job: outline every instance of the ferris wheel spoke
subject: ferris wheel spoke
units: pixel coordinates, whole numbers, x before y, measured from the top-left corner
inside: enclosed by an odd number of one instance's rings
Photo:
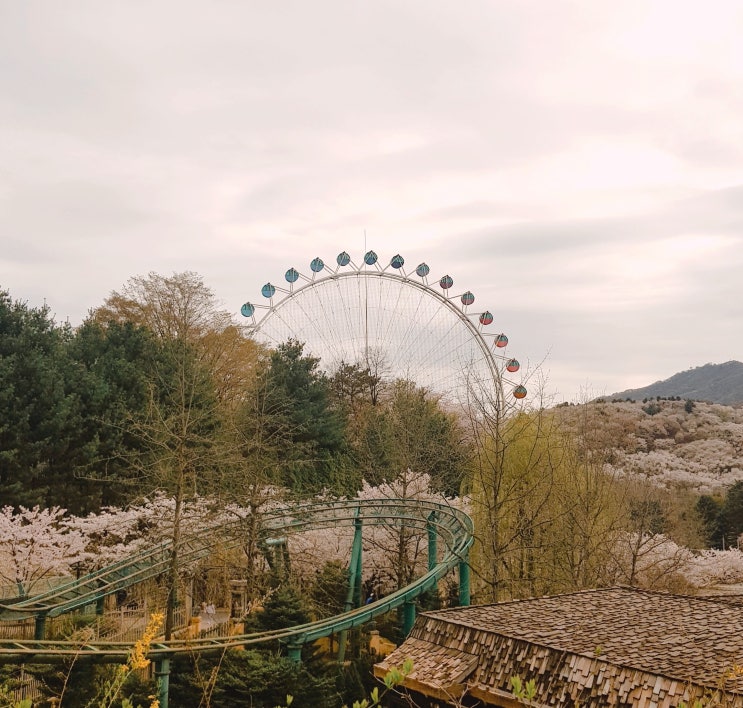
[[[326,321],[320,323],[313,308],[306,305],[301,298],[294,298],[291,302],[292,308],[277,308],[277,313],[288,335],[285,339],[292,337],[300,340],[304,344],[313,339],[324,343],[322,349],[331,351],[337,356],[337,347],[333,340],[333,329],[327,326],[327,313],[317,291],[308,287],[306,296],[314,299],[314,304],[319,307]],[[292,310],[299,310],[298,314],[301,315],[301,325],[298,326],[296,314],[292,319]],[[317,355],[317,353],[309,351],[310,354]]]
[[[403,360],[409,359],[407,352],[420,340],[421,336],[425,336],[426,331],[426,324],[421,321],[421,311],[425,316],[425,305],[431,305],[430,298],[427,298],[424,291],[417,291],[418,299],[411,321],[424,326],[416,328],[410,327],[403,333],[403,337],[400,343],[400,355]],[[429,317],[428,324],[430,324],[432,317]]]
[[[333,281],[337,296],[338,308],[341,310],[345,324],[345,331],[350,332],[354,331],[355,327],[352,316],[352,312],[353,303],[349,302],[342,292],[341,287],[342,280],[338,279]],[[345,364],[356,364],[359,362],[353,361],[344,361]]]

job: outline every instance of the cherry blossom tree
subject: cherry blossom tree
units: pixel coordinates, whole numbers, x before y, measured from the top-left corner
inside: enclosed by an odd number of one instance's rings
[[[374,585],[377,591],[390,592],[406,584],[427,570],[428,547],[426,533],[397,523],[366,525],[363,529],[363,580],[368,585]],[[291,553],[292,574],[300,584],[307,585],[313,581],[318,570],[329,564],[340,561],[345,564],[349,562],[354,532],[353,525],[348,525],[308,531],[289,538],[288,542]],[[432,501],[462,508],[464,501],[460,499],[449,499],[432,490],[433,482],[427,473],[415,474],[408,470],[393,481],[374,486],[366,482],[356,498],[361,501],[387,499]]]
[[[86,549],[85,535],[65,518],[65,510],[58,507],[48,509],[19,507],[18,512],[8,505],[0,509],[0,579],[14,585],[19,597],[25,597],[44,580],[54,576],[71,574],[74,565],[84,561],[90,556]]]
[[[703,588],[743,582],[743,552],[737,549],[720,550],[711,549],[701,551],[692,557],[684,570],[684,577],[696,587]]]
[[[674,588],[680,579],[693,584],[687,577],[693,565],[694,557],[692,551],[678,544],[663,534],[633,532],[622,534],[618,539],[612,559],[615,572],[615,582],[652,589]]]
[[[554,409],[568,427],[574,426],[586,407],[593,409],[597,434],[612,442],[608,463],[617,474],[633,476],[640,475],[650,478],[657,486],[689,488],[705,494],[716,493],[743,479],[743,408],[698,402],[690,407],[683,401],[661,400],[654,402],[652,408],[640,401],[592,402],[581,405],[561,406]]]
[[[100,568],[133,555],[149,545],[161,542],[163,538],[169,538],[172,531],[175,500],[161,492],[125,508],[106,507],[99,513],[92,513],[84,517],[70,517],[66,523],[77,530],[85,537],[88,556],[86,565],[88,569]],[[202,497],[198,497],[184,504],[183,534],[193,536],[209,525],[215,525],[225,518],[225,513],[216,511],[212,500]]]

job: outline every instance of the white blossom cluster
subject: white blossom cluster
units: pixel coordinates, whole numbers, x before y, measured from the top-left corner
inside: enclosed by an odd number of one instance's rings
[[[168,536],[173,522],[174,501],[161,494],[125,509],[108,508],[85,517],[68,516],[62,508],[14,510],[7,506],[0,510],[0,597],[9,598],[45,590],[58,578],[105,566],[133,555]],[[692,551],[659,534],[628,534],[618,540],[614,555],[616,583],[639,583],[651,588],[658,579],[674,574],[688,585],[700,588],[743,582],[743,553],[739,549]],[[369,526],[364,529],[364,581],[367,588],[384,594],[425,572],[428,560],[427,535],[419,531],[403,532],[401,525]],[[293,535],[288,541],[293,572],[301,578],[310,579],[328,562],[348,563],[354,528],[347,524]],[[464,508],[466,500],[444,498],[432,492],[429,476],[410,473],[393,482],[374,487],[366,483],[357,498],[364,500],[388,498],[429,500]],[[206,528],[250,517],[250,510],[235,505],[220,510],[211,499],[199,499],[188,504],[183,515],[184,533],[196,534]],[[272,508],[282,504],[278,493],[273,501],[267,500],[262,508]],[[657,461],[664,459],[656,450],[647,457]]]
[[[589,403],[590,425],[596,437],[610,444],[609,465],[612,471],[620,474],[645,476],[659,486],[684,488],[707,494],[721,491],[743,478],[743,408],[698,402],[688,411],[686,402],[650,399],[646,401]],[[557,409],[569,426],[575,417],[586,413],[582,406],[570,406]]]
[[[363,555],[362,570],[364,583],[377,594],[390,592],[406,582],[407,578],[418,576],[426,571],[428,560],[427,534],[410,530],[403,531],[400,526],[394,525],[367,525],[363,531]],[[306,532],[290,540],[293,571],[304,577],[309,578],[326,563],[341,559],[348,562],[354,531],[351,525]],[[450,499],[431,491],[431,480],[428,474],[416,474],[409,469],[394,481],[372,486],[366,481],[356,498],[361,501],[383,499],[416,500],[430,501],[462,508],[464,502],[460,499]]]
[[[4,506],[0,511],[0,597],[24,596],[33,588],[56,576],[69,574],[74,563],[87,561],[91,554],[87,551],[88,539],[81,529],[76,526],[75,519],[65,517],[65,510],[58,507],[43,510],[37,506],[31,509],[21,507],[16,513],[11,506]]]
[[[166,538],[172,527],[174,500],[161,493],[125,509],[109,507],[96,514],[80,517],[65,514],[66,510],[56,507],[49,509],[19,507],[17,511],[7,505],[0,510],[0,597],[7,598],[26,595],[45,590],[60,576],[78,575],[135,555],[143,549]],[[186,505],[183,515],[184,533],[195,533],[210,523],[216,523],[209,500],[201,499]]]
[[[170,536],[174,515],[174,500],[161,494],[124,509],[110,507],[84,517],[66,515],[64,509],[32,509],[4,507],[0,516],[0,597],[9,598],[45,590],[56,579],[91,571],[132,556]],[[380,589],[389,590],[405,579],[397,577],[396,572],[412,576],[424,571],[427,563],[427,540],[422,533],[405,534],[401,541],[399,528],[369,525],[364,531],[364,574],[366,580],[377,579]],[[328,561],[348,562],[354,527],[348,525],[304,532],[290,537],[289,544],[292,560],[292,572],[308,579]],[[199,499],[188,503],[182,513],[182,534],[194,535],[206,529],[250,517],[250,510],[234,504],[221,509],[212,499]],[[430,476],[408,473],[395,482],[375,487],[365,484],[358,497],[362,500],[387,498],[432,500],[441,503],[456,503],[431,492]],[[282,505],[280,490],[263,500],[261,511],[269,511]]]
[[[614,557],[615,566],[615,579],[616,583],[639,585],[650,588],[657,587],[666,587],[669,576],[673,575],[681,580],[686,585],[700,590],[743,583],[743,552],[736,548],[725,550],[708,549],[704,550],[691,550],[677,544],[669,538],[661,534],[627,534],[619,539]]]

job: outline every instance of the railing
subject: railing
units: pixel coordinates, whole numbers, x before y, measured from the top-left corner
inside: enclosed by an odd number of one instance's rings
[[[227,620],[229,621],[216,623],[207,629],[200,630],[198,636],[201,639],[216,638],[221,638],[233,636],[236,634],[236,624],[231,620]]]

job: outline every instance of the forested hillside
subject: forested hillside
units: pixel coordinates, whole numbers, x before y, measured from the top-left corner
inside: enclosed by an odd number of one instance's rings
[[[612,394],[611,399],[631,399],[638,400],[651,397],[679,398],[726,404],[743,404],[743,363],[736,361],[730,361],[722,364],[708,364],[678,373],[665,380],[659,381],[642,388],[628,390]]]
[[[670,400],[653,398],[634,402],[624,401],[585,403],[590,410],[595,435],[603,439],[610,449],[608,462],[613,469],[623,473],[639,475],[662,487],[686,489],[701,493],[721,493],[737,481],[743,480],[743,408],[701,402]],[[584,406],[563,406],[557,408],[568,426],[574,425],[585,413]]]

